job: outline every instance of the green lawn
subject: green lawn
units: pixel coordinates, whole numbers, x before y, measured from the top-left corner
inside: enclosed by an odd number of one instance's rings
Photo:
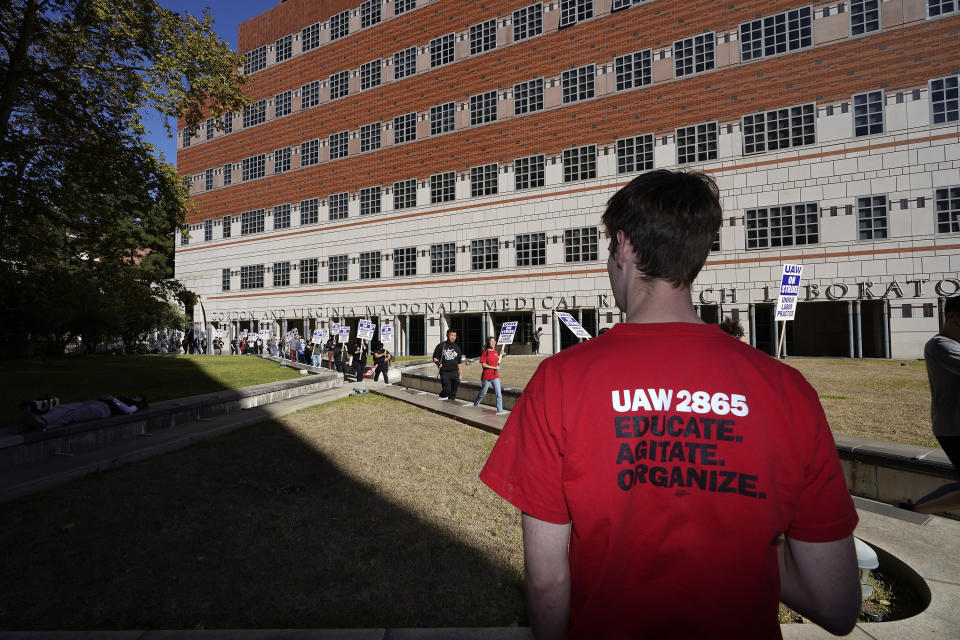
[[[5,400],[0,406],[0,426],[17,422],[19,402],[47,394],[56,395],[63,403],[97,398],[103,394],[129,395],[139,392],[145,393],[149,401],[157,401],[299,377],[297,371],[251,356],[133,355],[118,356],[99,355],[44,359],[23,359],[0,361],[0,382],[6,390]]]

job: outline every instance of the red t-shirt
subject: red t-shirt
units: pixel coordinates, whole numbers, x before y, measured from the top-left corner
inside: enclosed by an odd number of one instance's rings
[[[484,349],[480,358],[480,362],[494,367],[498,366],[500,357],[498,350]],[[484,368],[482,370],[481,381],[492,380],[499,377],[499,370]]]
[[[779,579],[775,541],[780,533],[808,543],[840,540],[853,532],[858,518],[847,489],[832,436],[815,391],[795,370],[708,325],[673,323],[669,324],[619,324],[597,338],[569,348],[543,362],[521,396],[479,478],[518,509],[539,519],[561,525],[572,521],[569,555],[571,574],[570,637],[729,638],[780,638],[777,614]]]

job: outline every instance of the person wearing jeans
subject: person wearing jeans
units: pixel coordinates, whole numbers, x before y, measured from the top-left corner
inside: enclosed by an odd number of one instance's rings
[[[496,404],[498,413],[503,412],[502,402],[501,383],[499,375],[499,365],[500,355],[496,347],[496,338],[492,336],[487,340],[487,345],[480,357],[480,362],[482,369],[482,374],[481,379],[482,385],[479,393],[474,402],[474,406],[479,406],[491,384],[496,394]]]

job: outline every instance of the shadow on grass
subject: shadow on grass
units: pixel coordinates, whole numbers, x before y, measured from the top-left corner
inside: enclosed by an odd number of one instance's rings
[[[414,513],[406,511],[353,480],[277,422],[267,422],[185,450],[87,478],[44,494],[0,505],[0,585],[0,629],[289,628],[500,626],[523,622],[522,587],[517,576]]]

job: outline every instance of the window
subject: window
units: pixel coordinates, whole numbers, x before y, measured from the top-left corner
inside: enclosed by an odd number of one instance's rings
[[[409,180],[395,182],[393,195],[394,209],[414,208],[417,204],[416,199],[416,190],[417,184],[415,179],[407,179]]]
[[[319,198],[309,198],[311,199],[302,200],[300,204],[300,225],[314,224],[319,221]]]
[[[546,235],[543,233],[532,233],[530,234],[522,234],[516,236],[516,267],[522,267],[537,266],[546,264]]]
[[[812,144],[816,142],[815,120],[816,114],[815,104],[808,104],[752,114],[743,117],[742,124],[743,154],[748,155]]]
[[[449,34],[432,39],[430,43],[430,60],[431,68],[440,66],[454,61],[454,34]]]
[[[348,209],[349,195],[345,192],[340,193],[331,194],[328,199],[329,220],[336,220],[348,218]]]
[[[273,229],[276,230],[289,228],[291,225],[291,206],[289,203],[274,206],[273,211]]]
[[[816,203],[799,204],[746,210],[745,217],[747,236],[747,249],[759,249],[789,246],[814,244],[819,241],[818,232],[819,213]]]
[[[366,90],[381,85],[381,60],[377,59],[361,65],[360,70],[360,84],[361,90]]]
[[[274,161],[274,173],[277,174],[290,171],[291,167],[291,147],[287,147],[285,148],[278,149],[273,153]]]
[[[313,140],[302,142],[300,146],[300,166],[302,167],[311,166],[319,163],[319,140]]]
[[[596,155],[596,145],[589,145],[565,150],[563,151],[563,166],[564,182],[568,182],[593,178],[597,178]]]
[[[241,235],[246,235],[263,232],[265,229],[265,209],[259,209],[241,213]]]
[[[381,251],[371,251],[369,252],[362,252],[359,254],[360,272],[360,280],[373,279],[377,279],[381,277]]]
[[[858,240],[869,240],[884,239],[888,237],[888,226],[887,215],[888,207],[886,195],[859,197],[857,201],[858,217]]]
[[[220,125],[225,135],[232,133],[233,125],[233,113],[225,113],[221,118]]]
[[[347,157],[348,153],[349,137],[349,132],[346,131],[337,133],[331,135],[329,139],[330,152],[329,156],[331,160]]]
[[[229,163],[224,165],[223,170],[223,186],[230,186],[232,183],[232,172],[233,166]]]
[[[455,102],[450,102],[444,104],[433,106],[430,110],[430,117],[431,135],[436,135],[454,130],[455,126]]]
[[[189,235],[187,230],[181,230],[180,234],[181,242],[181,246],[187,246],[189,243]]]
[[[928,17],[933,17],[950,14],[956,12],[958,9],[958,4],[957,0],[927,0]]]
[[[654,145],[652,133],[617,140],[617,165],[619,174],[650,170],[653,169],[653,149]]]
[[[597,227],[580,228],[568,229],[564,231],[564,248],[565,262],[569,263],[576,262],[581,262],[594,261],[598,259],[598,242],[599,236]]]
[[[274,106],[275,118],[279,118],[290,114],[292,110],[292,91],[287,91],[274,96]]]
[[[304,28],[301,33],[302,51],[306,52],[319,46],[320,38],[320,24],[317,23]]]
[[[648,49],[615,58],[616,86],[619,91],[645,86],[651,83],[652,75],[652,51]]]
[[[748,61],[812,46],[813,42],[812,33],[813,16],[810,6],[753,20],[740,25],[741,61]]]
[[[880,0],[851,0],[850,9],[850,14],[851,34],[855,36],[879,30],[880,28]]]
[[[212,241],[213,237],[213,219],[208,219],[204,221],[204,241]]]
[[[250,289],[258,289],[264,287],[264,266],[262,265],[254,265],[242,266],[240,269],[240,286],[241,290]]]
[[[394,143],[397,144],[416,140],[416,112],[395,117],[393,122],[394,134]]]
[[[913,318],[913,312],[912,314],[913,307],[909,304],[904,304],[900,306],[901,312],[901,317],[906,318]]]
[[[932,119],[934,124],[939,124],[947,122],[955,122],[960,120],[960,97],[958,97],[958,80],[960,76],[949,76],[930,81],[930,91],[932,110]]]
[[[266,120],[266,100],[261,100],[245,107],[244,106],[242,123],[244,128],[261,124]]]
[[[182,134],[182,145],[185,149],[191,145],[191,139],[193,135],[193,131],[188,127],[183,129]]]
[[[232,234],[232,217],[228,215],[222,218],[222,238],[230,238]]]
[[[348,255],[331,256],[328,260],[328,278],[329,282],[342,282],[348,280]]]
[[[416,70],[416,47],[411,47],[395,53],[393,57],[394,71],[394,79],[397,80],[415,74]]]
[[[381,125],[379,122],[362,126],[360,129],[360,152],[366,152],[380,149],[381,145]]]
[[[221,283],[222,281],[221,290],[224,291],[230,291],[231,279],[231,270],[228,268],[223,268],[222,270]]]
[[[677,152],[677,164],[684,164],[718,159],[718,130],[717,123],[703,123],[705,124],[694,125],[678,129],[676,134]]]
[[[205,188],[208,191],[213,189],[214,185],[214,173],[213,169],[206,169],[204,174]]]
[[[290,286],[290,261],[284,261],[282,262],[277,262],[273,264],[273,286],[275,287]]]
[[[613,0],[612,11],[615,11],[628,8],[632,4],[639,4],[648,0]]]
[[[260,154],[242,160],[242,179],[245,181],[264,177],[265,173],[265,154]]]
[[[329,80],[330,86],[330,101],[338,98],[347,96],[349,92],[349,71],[345,70],[331,75]]]
[[[369,215],[381,212],[381,189],[378,185],[374,187],[362,188],[360,191],[360,215]]]
[[[485,239],[475,240],[471,241],[471,270],[497,269],[499,265],[499,242],[498,238],[487,238]]]
[[[360,5],[361,28],[368,28],[381,22],[382,16],[381,6],[383,0],[367,0]]]
[[[469,31],[470,47],[470,54],[475,55],[496,48],[497,30],[497,19],[491,19],[470,27]]]
[[[210,140],[214,138],[215,126],[213,118],[208,118],[205,123],[206,140]]]
[[[333,41],[344,37],[349,34],[349,25],[350,11],[346,10],[333,15],[330,19],[330,39]]]
[[[301,91],[301,111],[317,105],[320,103],[320,92],[321,84],[319,80],[317,80],[302,86]]]
[[[543,12],[542,3],[536,3],[513,12],[512,16],[513,32],[513,40],[517,41],[543,34]]]
[[[594,97],[595,92],[594,88],[595,72],[594,65],[590,64],[585,66],[563,72],[562,75],[563,99],[564,104]]]
[[[874,91],[865,93],[853,95],[854,123],[854,129],[856,137],[884,133],[884,99],[882,91]]]
[[[497,120],[497,91],[490,91],[470,97],[470,125],[477,125]]]
[[[299,285],[318,284],[318,276],[319,262],[318,258],[308,258],[299,260]]]
[[[937,233],[953,233],[960,232],[960,188],[959,186],[944,188],[935,190],[934,208],[936,215],[936,229]]]
[[[442,273],[452,273],[456,271],[456,250],[455,243],[432,244],[430,250],[431,274]]]
[[[710,252],[721,252],[721,241],[719,228],[715,234],[714,239],[712,243],[710,248]]]
[[[536,111],[542,110],[544,106],[543,98],[544,92],[544,82],[542,78],[529,81],[515,85],[513,90],[514,106],[514,114],[519,115]]]
[[[292,57],[292,43],[293,39],[292,35],[287,35],[275,41],[275,61],[278,63],[286,60]]]
[[[515,189],[518,190],[542,187],[545,185],[545,156],[542,154],[521,158],[514,160]]]
[[[715,33],[708,33],[674,42],[675,75],[677,78],[714,69],[715,63]]]
[[[562,28],[593,17],[593,0],[560,0],[560,16],[559,27]]]
[[[395,0],[394,5],[394,15],[399,15],[406,12],[411,11],[416,7],[416,0]]]
[[[408,247],[404,248],[395,249],[393,253],[393,276],[405,276],[416,275],[416,247]]]
[[[452,171],[444,173],[432,175],[430,179],[431,197],[431,204],[446,202],[455,200],[456,194],[455,181],[456,183],[456,173]]]
[[[471,168],[470,172],[471,180],[471,196],[476,197],[498,194],[498,165],[494,163],[490,164]]]
[[[249,74],[264,69],[266,66],[266,46],[262,46],[245,54],[244,69],[244,74]]]

